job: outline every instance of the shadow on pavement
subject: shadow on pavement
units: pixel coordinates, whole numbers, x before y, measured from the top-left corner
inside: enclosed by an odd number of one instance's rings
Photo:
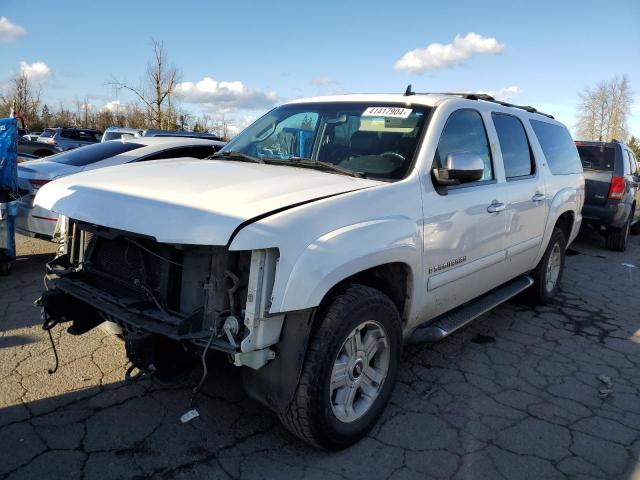
[[[0,338],[0,348],[4,348],[20,346],[26,345],[40,340],[34,336],[26,335],[9,335]]]

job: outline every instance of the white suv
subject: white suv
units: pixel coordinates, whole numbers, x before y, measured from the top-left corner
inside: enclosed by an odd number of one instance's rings
[[[204,357],[209,349],[222,350],[241,371],[247,392],[275,411],[290,430],[313,445],[332,449],[345,447],[361,438],[378,419],[392,391],[400,361],[403,341],[412,335],[423,342],[439,340],[495,306],[526,289],[534,301],[548,302],[559,289],[566,249],[579,231],[585,182],[576,148],[565,126],[534,109],[501,103],[487,96],[455,94],[412,94],[354,95],[296,100],[270,111],[235,138],[213,159],[139,163],[92,171],[54,181],[41,188],[35,203],[68,216],[68,237],[60,257],[49,263],[42,302],[47,326],[73,320],[70,332],[78,335],[107,320],[121,325],[132,365],[145,373],[161,374],[185,349]]]

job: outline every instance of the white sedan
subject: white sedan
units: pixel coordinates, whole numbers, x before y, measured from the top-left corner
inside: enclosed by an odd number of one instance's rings
[[[183,137],[130,137],[94,144],[50,156],[43,159],[18,164],[18,177],[19,187],[24,193],[18,205],[18,215],[16,219],[16,230],[23,235],[43,237],[49,239],[53,236],[58,215],[53,212],[34,205],[33,201],[39,188],[51,180],[77,173],[109,166],[141,161],[188,157],[202,159],[208,157],[224,146],[225,142]]]

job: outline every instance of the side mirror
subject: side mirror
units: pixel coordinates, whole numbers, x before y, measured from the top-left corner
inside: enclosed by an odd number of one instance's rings
[[[484,163],[481,157],[475,153],[461,152],[455,152],[447,155],[443,167],[433,169],[432,173],[434,178],[439,185],[448,186],[477,181],[481,179],[484,173]]]

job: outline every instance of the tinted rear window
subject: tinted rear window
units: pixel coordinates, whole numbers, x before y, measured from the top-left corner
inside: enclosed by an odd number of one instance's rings
[[[103,134],[103,141],[105,141],[119,139],[124,135],[128,135],[133,136],[133,134],[115,131],[108,131]]]
[[[112,157],[119,154],[145,146],[140,144],[126,142],[112,141],[83,147],[61,153],[57,155],[49,157],[48,160],[54,161],[58,163],[76,166],[84,166]]]
[[[604,171],[613,171],[615,163],[615,147],[597,146],[577,146],[582,164],[584,169]]]
[[[575,145],[567,129],[561,126],[542,121],[534,120],[529,120],[538,139],[552,174],[557,175],[572,174],[581,173],[582,169],[580,159]]]

